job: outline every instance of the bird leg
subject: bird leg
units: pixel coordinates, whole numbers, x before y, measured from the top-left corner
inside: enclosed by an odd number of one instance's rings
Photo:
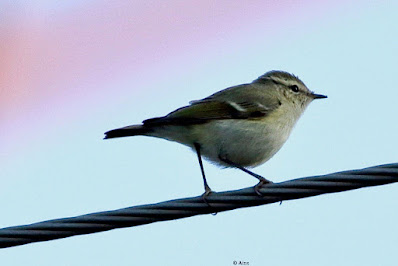
[[[243,171],[243,172],[247,173],[252,176],[258,179],[259,181],[259,182],[254,188],[255,192],[260,196],[264,196],[259,190],[263,185],[273,183],[273,182],[251,171],[233,162],[222,156],[219,156],[219,159],[224,162]]]
[[[205,191],[202,195],[202,197],[206,204],[210,206],[206,199],[207,197],[212,191],[208,184],[206,179],[203,165],[200,150],[200,144],[198,143],[194,143],[195,150],[196,150],[200,167],[203,179]]]

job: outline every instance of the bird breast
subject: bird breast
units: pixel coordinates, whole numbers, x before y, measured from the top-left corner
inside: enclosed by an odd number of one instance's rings
[[[207,124],[198,126],[195,133],[200,144],[202,153],[206,158],[218,164],[228,166],[219,159],[221,158],[227,158],[228,160],[245,167],[253,167],[262,164],[268,160],[280,149],[287,139],[294,124],[290,121],[286,120],[271,115],[264,118],[256,120],[238,120],[234,119],[211,121]]]

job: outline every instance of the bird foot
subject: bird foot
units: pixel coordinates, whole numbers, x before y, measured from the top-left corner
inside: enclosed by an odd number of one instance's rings
[[[254,189],[257,195],[261,196],[259,197],[264,197],[264,195],[260,192],[260,188],[264,185],[272,184],[273,182],[264,178],[261,178],[259,183],[254,187]]]
[[[203,201],[210,207],[211,207],[208,201],[207,202],[207,198],[213,191],[208,187],[207,187],[201,197],[202,197]]]
[[[212,207],[207,200],[207,197],[212,193],[214,192],[208,187],[202,195],[202,198],[205,203],[206,203],[208,207]],[[217,212],[213,212],[215,213],[212,213],[212,215],[217,215]]]

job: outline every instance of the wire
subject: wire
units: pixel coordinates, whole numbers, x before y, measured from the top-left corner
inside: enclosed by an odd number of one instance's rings
[[[220,212],[240,208],[268,204],[283,201],[314,196],[327,193],[339,192],[349,190],[398,182],[398,163],[383,165],[357,170],[353,170],[318,176],[308,177],[264,185],[259,190],[264,197],[258,196],[252,187],[226,192],[212,193],[206,198],[207,204],[201,196],[180,199],[153,204],[137,206],[116,210],[89,214],[75,217],[52,220],[27,225],[11,227],[0,229],[0,248],[16,246],[36,242],[45,241],[98,232],[119,228],[129,227],[157,222],[178,219],[198,215]]]

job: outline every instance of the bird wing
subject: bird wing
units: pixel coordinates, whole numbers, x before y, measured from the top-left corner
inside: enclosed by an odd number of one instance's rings
[[[154,118],[143,121],[144,125],[148,126],[157,125],[189,125],[205,123],[212,120],[229,119],[257,119],[265,116],[276,109],[279,105],[277,99],[271,101],[269,97],[263,97],[264,91],[258,91],[260,89],[250,84],[245,84],[226,89],[201,100],[191,101],[189,106],[182,107],[174,111],[163,117]]]

